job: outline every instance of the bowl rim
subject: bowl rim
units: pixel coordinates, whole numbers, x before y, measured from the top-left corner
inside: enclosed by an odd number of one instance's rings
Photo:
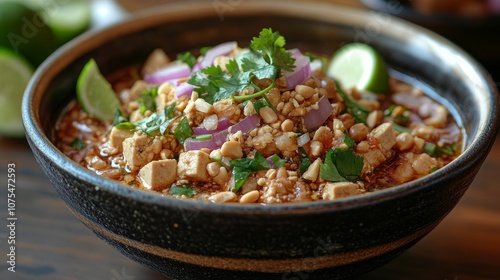
[[[458,158],[434,173],[401,185],[368,194],[329,201],[321,201],[260,205],[262,204],[244,204],[236,203],[220,204],[167,197],[155,192],[128,187],[110,179],[104,178],[86,169],[63,154],[44,133],[39,121],[34,97],[41,97],[41,89],[46,90],[50,80],[82,54],[93,49],[103,42],[108,42],[123,35],[181,19],[183,20],[196,18],[199,14],[217,16],[210,1],[195,1],[191,2],[165,4],[161,8],[146,9],[127,19],[104,28],[89,31],[60,48],[41,64],[30,81],[23,98],[22,114],[27,137],[33,150],[36,148],[61,169],[65,169],[79,179],[95,186],[96,190],[105,190],[115,195],[155,205],[216,212],[227,212],[260,214],[285,215],[292,213],[309,213],[353,208],[361,206],[371,205],[397,197],[410,194],[439,182],[445,181],[449,174],[467,169],[477,157],[475,153],[486,145],[490,149],[499,126],[498,97],[497,89],[488,73],[471,57],[452,43],[433,32],[396,18],[390,20],[396,23],[394,30],[384,32],[393,34],[402,28],[407,32],[418,33],[446,49],[454,52],[466,62],[479,76],[481,85],[488,94],[481,101],[489,103],[490,114],[486,119],[481,118],[477,136]],[[354,9],[329,3],[316,3],[312,5],[303,0],[288,1],[289,5],[282,5],[277,1],[269,2],[258,0],[254,1],[242,1],[239,8],[231,11],[243,16],[248,12],[244,7],[277,13],[281,15],[298,16],[291,7],[298,6],[304,12],[299,16],[307,18],[317,17],[318,13],[332,17],[332,12],[349,23],[360,23],[376,19],[377,15],[372,12]]]
[[[359,0],[363,5],[375,11],[386,13],[414,22],[418,22],[427,25],[431,24],[447,26],[465,27],[486,25],[499,26],[500,24],[500,13],[491,12],[480,15],[463,15],[452,13],[439,12],[431,13],[423,13],[416,10],[406,3],[410,1],[392,0]]]

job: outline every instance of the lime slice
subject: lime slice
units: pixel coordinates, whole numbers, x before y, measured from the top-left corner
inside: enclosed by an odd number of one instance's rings
[[[33,73],[33,68],[25,59],[8,49],[0,48],[0,77],[0,134],[5,136],[14,137],[22,137],[24,134],[24,128],[22,123],[21,110],[22,99],[24,91]]]
[[[102,75],[99,70],[95,60],[91,59],[84,67],[78,79],[76,91],[78,100],[83,109],[91,116],[100,120],[110,121],[113,120],[116,110],[120,110],[121,108],[120,102],[110,84]]]
[[[343,88],[349,88],[354,87],[360,90],[364,90],[376,93],[387,93],[389,89],[388,70],[386,64],[378,52],[368,45],[360,43],[351,43],[344,46],[334,53],[327,72],[328,76],[339,81]]]
[[[49,26],[45,24],[42,13],[38,13],[29,7],[24,5],[24,1],[0,1],[0,47],[8,48],[20,54],[28,60],[32,65],[37,66],[51,54],[55,50],[59,47],[59,43]]]

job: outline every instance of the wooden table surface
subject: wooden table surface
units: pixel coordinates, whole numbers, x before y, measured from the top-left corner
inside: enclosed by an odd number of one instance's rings
[[[29,147],[24,139],[18,140],[0,138],[0,198],[0,219],[4,225],[0,227],[0,279],[26,280],[31,279],[46,279],[50,280],[67,279],[155,280],[167,280],[164,277],[126,258],[98,238],[72,215],[51,185],[34,159]],[[498,182],[500,167],[500,135],[491,152],[471,186],[454,210],[428,235],[413,247],[390,263],[379,269],[358,278],[362,280],[373,279],[434,279],[444,280],[485,279],[500,279],[500,187]],[[9,237],[11,233],[7,226],[7,182],[8,172],[7,168],[10,163],[15,163],[16,185],[16,226],[15,230],[16,252],[16,273],[8,271]]]

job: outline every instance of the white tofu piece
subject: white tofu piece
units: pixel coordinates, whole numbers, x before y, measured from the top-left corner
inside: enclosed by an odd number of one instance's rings
[[[361,189],[357,184],[349,182],[328,182],[322,192],[322,198],[325,200],[332,200],[340,198],[359,195],[365,192]]]
[[[384,162],[390,154],[391,150],[396,143],[396,134],[390,123],[383,123],[370,132],[369,137],[372,138],[376,146],[364,153],[361,153],[364,159],[363,173],[370,172],[375,168]]]
[[[211,177],[209,175],[206,167],[211,161],[208,154],[202,151],[186,151],[188,152],[181,153],[179,157],[178,168],[178,173],[180,177],[196,181],[205,182],[209,182]]]
[[[128,138],[123,141],[123,154],[128,166],[134,169],[134,168],[141,167],[148,163],[153,159],[154,155],[153,151],[149,147],[153,140],[145,134],[140,135],[136,133],[133,137]]]
[[[367,152],[361,155],[363,156],[365,165],[369,168],[373,168],[372,169],[378,166],[386,160],[386,158],[384,154],[379,149],[375,149]]]
[[[411,164],[411,166],[416,173],[420,175],[425,175],[429,174],[432,170],[433,168],[437,167],[437,162],[435,158],[433,158],[427,154],[423,153],[425,154],[420,154],[416,156],[410,160]]]
[[[176,181],[177,171],[177,163],[175,159],[167,159],[163,160],[153,161],[141,168],[139,172],[139,176],[142,180],[143,184],[145,188],[150,189],[157,191],[160,191],[170,186]]]
[[[370,133],[372,138],[377,140],[378,142],[378,146],[382,152],[384,154],[391,149],[396,143],[396,134],[390,123],[384,123],[377,127]]]
[[[109,136],[109,140],[111,147],[116,149],[119,151],[117,152],[122,152],[123,148],[122,144],[124,140],[134,135],[134,133],[126,129],[119,129],[115,127],[113,127],[111,131]]]

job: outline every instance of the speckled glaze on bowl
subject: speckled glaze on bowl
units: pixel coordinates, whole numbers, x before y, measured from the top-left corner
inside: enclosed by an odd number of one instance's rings
[[[276,2],[256,1],[241,1],[225,10],[216,9],[211,1],[171,4],[159,11],[151,11],[113,27],[85,35],[65,46],[52,56],[38,69],[27,90],[23,105],[23,116],[29,142],[36,158],[71,211],[100,237],[131,258],[174,279],[335,279],[358,275],[383,265],[411,246],[433,229],[453,208],[471,183],[490,149],[499,126],[496,89],[484,69],[454,45],[432,33],[396,19],[366,12],[360,12],[328,4],[315,4],[299,1]],[[74,163],[55,148],[51,141],[55,122],[62,109],[74,96],[75,83],[82,67],[91,57],[96,60],[104,74],[108,75],[125,66],[140,64],[154,48],[160,47],[172,53],[233,40],[246,43],[264,27],[271,27],[285,36],[289,46],[329,53],[346,42],[359,41],[371,44],[381,52],[392,68],[434,88],[460,116],[468,136],[463,154],[449,165],[425,178],[394,188],[367,195],[328,202],[262,206],[230,204],[224,205],[194,202],[162,197],[157,194],[133,189],[102,178]]]

